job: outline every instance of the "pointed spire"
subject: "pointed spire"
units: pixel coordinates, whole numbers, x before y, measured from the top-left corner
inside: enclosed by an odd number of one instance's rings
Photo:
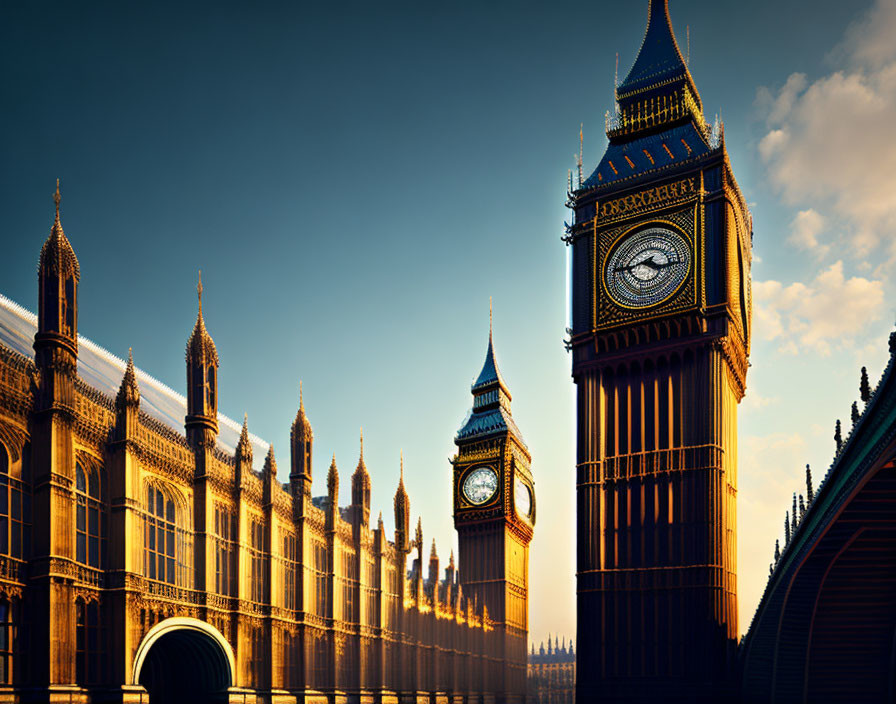
[[[790,520],[789,511],[785,513],[785,519],[784,523],[785,533],[785,547],[789,546],[791,538],[791,525]]]
[[[865,405],[869,402],[871,395],[869,380],[867,370],[867,368],[863,366],[861,370],[860,387],[860,396],[861,400]]]
[[[244,413],[244,422],[242,426],[239,439],[236,448],[236,458],[251,466],[253,457],[253,449],[249,438],[248,425],[248,416]]]
[[[480,373],[472,387],[474,394],[479,391],[485,391],[489,387],[496,385],[506,394],[509,400],[510,394],[505,383],[498,367],[494,350],[493,335],[493,309],[492,300],[490,297],[489,314],[490,319],[489,332],[489,338],[485,362]]]
[[[649,0],[647,28],[638,55],[627,76],[619,86],[617,91],[620,96],[626,96],[650,90],[657,86],[673,83],[679,85],[683,82],[690,88],[699,103],[699,97],[674,35],[668,8],[668,0]]]
[[[125,372],[116,399],[116,405],[119,409],[127,407],[135,407],[139,405],[140,397],[139,387],[137,382],[133,360],[132,349],[129,348],[128,360]]]
[[[780,543],[778,539],[776,539],[775,548],[774,558],[776,564],[780,559],[781,554],[780,547]]]
[[[843,446],[843,442],[841,422],[838,418],[835,424],[835,432],[834,437],[836,448],[836,452],[839,454]]]
[[[431,545],[431,549],[430,558],[433,559],[438,559],[437,549],[436,545],[436,541],[434,537]]]
[[[851,407],[851,421],[853,429],[857,425],[861,417],[858,408],[858,404],[854,401]]]
[[[455,557],[453,547],[450,552],[449,561],[449,568],[454,569],[455,567]]]
[[[335,459],[335,455],[334,453],[329,467],[327,479],[328,495],[336,500],[338,497],[338,472]]]
[[[40,267],[62,275],[73,275],[76,281],[80,281],[80,268],[76,255],[61,226],[60,213],[60,206],[61,198],[58,177],[56,183],[56,190],[53,196],[55,207],[55,217],[50,234],[42,248],[40,258]]]
[[[355,474],[367,474],[367,470],[366,465],[364,461],[364,447],[363,432],[363,428],[361,428],[360,433],[360,446],[359,459],[357,467],[356,466]]]
[[[276,477],[277,470],[273,444],[270,444],[264,463],[264,471],[265,475],[269,475],[272,477]]]
[[[196,360],[204,360],[206,364],[210,363],[217,367],[219,363],[217,351],[214,343],[205,326],[202,309],[202,294],[203,290],[200,269],[197,284],[198,308],[197,319],[187,345],[187,361]]]
[[[384,522],[382,512],[380,509],[378,516],[378,530],[383,531],[384,529]]]
[[[813,503],[815,495],[813,485],[811,470],[809,463],[806,466],[806,475],[807,497],[807,501],[810,506]]]

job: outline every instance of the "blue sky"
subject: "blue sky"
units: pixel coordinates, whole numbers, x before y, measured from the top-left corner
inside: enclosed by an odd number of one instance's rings
[[[0,139],[0,292],[34,311],[37,255],[51,223],[54,178],[62,178],[62,223],[82,262],[80,332],[122,357],[133,346],[136,364],[177,390],[185,386],[183,347],[194,322],[196,271],[203,269],[205,319],[221,356],[220,408],[274,444],[285,477],[289,427],[297,407],[299,378],[315,434],[315,491],[323,494],[327,461],[334,451],[345,482],[357,461],[359,427],[364,426],[366,463],[373,476],[373,511],[383,510],[388,527],[402,448],[413,514],[423,514],[425,538],[435,537],[444,558],[453,543],[449,456],[487,346],[489,296],[494,297],[496,353],[514,398],[513,413],[532,450],[539,518],[531,555],[531,637],[574,633],[574,519],[573,388],[562,340],[566,323],[566,251],[561,241],[566,181],[584,122],[586,170],[596,164],[605,146],[603,113],[611,107],[616,52],[623,77],[641,44],[648,3],[640,2],[314,4],[4,3],[0,11],[3,123]],[[754,215],[755,338],[747,398],[741,408],[739,492],[741,629],[745,631],[762,588],[783,515],[809,461],[819,480],[832,455],[834,418],[847,419],[863,363],[878,377],[892,323],[896,164],[891,128],[896,110],[896,1],[726,3],[671,0],[672,16],[683,51],[690,27],[690,66],[710,117],[721,110],[733,167]]]

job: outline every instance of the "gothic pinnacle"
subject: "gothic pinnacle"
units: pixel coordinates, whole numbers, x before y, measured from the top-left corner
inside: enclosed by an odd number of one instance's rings
[[[248,432],[248,418],[247,414],[244,414],[244,422],[242,426],[240,435],[236,449],[236,454],[237,458],[242,460],[251,465],[253,456],[252,448]]]
[[[264,469],[265,474],[269,474],[273,477],[276,477],[277,470],[273,444],[270,444],[265,460]]]
[[[140,395],[139,388],[136,377],[132,353],[132,349],[129,348],[128,360],[125,372],[116,399],[116,403],[119,408],[139,405]]]
[[[329,495],[334,497],[338,495],[338,472],[335,459],[335,453],[334,453],[329,467],[327,480],[328,492]]]
[[[55,207],[55,218],[50,233],[41,250],[40,261],[41,268],[47,267],[52,271],[62,274],[72,273],[76,281],[80,281],[80,268],[77,258],[71,245],[64,233],[60,218],[60,206],[61,198],[59,186],[59,179],[57,178],[56,190],[53,196]]]
[[[214,343],[205,326],[202,308],[202,294],[203,290],[201,278],[201,270],[199,270],[197,287],[198,305],[198,312],[195,326],[187,345],[187,361],[202,361],[206,364],[212,363],[217,368],[219,365],[218,354]]]

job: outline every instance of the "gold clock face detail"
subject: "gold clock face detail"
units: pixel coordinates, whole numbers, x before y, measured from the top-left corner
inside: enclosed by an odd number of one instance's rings
[[[659,226],[643,229],[624,238],[612,251],[605,264],[604,279],[606,291],[617,304],[630,308],[644,308],[659,304],[671,297],[686,279],[691,267],[690,247],[684,237],[670,229]]]
[[[495,495],[498,485],[498,476],[494,469],[490,467],[479,467],[470,472],[463,481],[462,490],[464,495],[469,502],[475,505],[481,505],[486,503]]]

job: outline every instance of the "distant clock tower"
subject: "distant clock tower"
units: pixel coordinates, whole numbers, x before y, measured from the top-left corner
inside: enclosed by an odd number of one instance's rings
[[[535,521],[535,503],[534,484],[530,467],[531,457],[511,414],[511,395],[498,369],[490,330],[486,361],[472,388],[473,408],[455,437],[458,453],[452,460],[454,468],[454,516],[459,542],[459,574],[464,595],[487,609],[489,618],[497,624],[495,642],[504,652],[488,652],[489,657],[504,658],[503,682],[496,682],[488,688],[498,693],[499,702],[521,703],[525,700],[528,620],[528,554]]]
[[[608,148],[595,171],[569,194],[574,217],[566,239],[572,250],[572,374],[577,387],[577,596],[578,627],[577,698],[590,702],[725,702],[730,695],[738,631],[736,569],[737,406],[744,395],[750,342],[752,220],[731,170],[721,124],[707,125],[699,94],[674,37],[666,0],[650,1],[645,39],[630,73],[616,91],[617,108],[607,121]]]

